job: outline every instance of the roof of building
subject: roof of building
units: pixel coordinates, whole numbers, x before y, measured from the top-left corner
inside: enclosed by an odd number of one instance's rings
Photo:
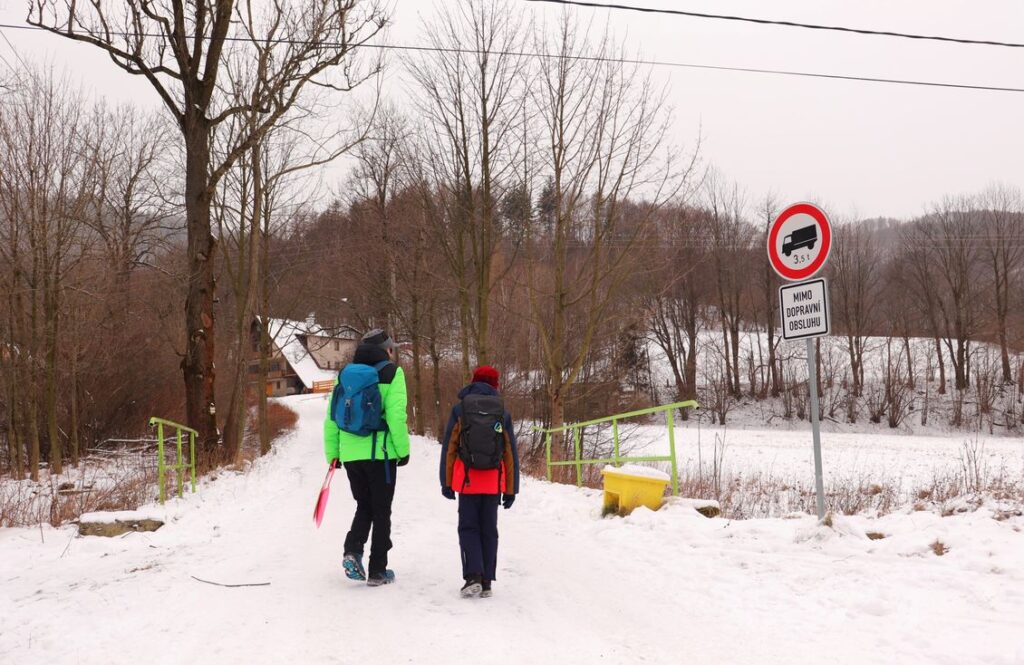
[[[269,323],[269,332],[275,344],[289,363],[305,386],[310,389],[315,382],[334,380],[338,370],[324,369],[319,366],[306,347],[303,338],[309,335],[333,337],[335,332],[323,328],[314,321],[299,321],[270,318]]]

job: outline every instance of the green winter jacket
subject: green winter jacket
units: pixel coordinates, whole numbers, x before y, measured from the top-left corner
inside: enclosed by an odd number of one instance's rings
[[[361,437],[340,430],[328,411],[324,424],[324,444],[325,456],[328,462],[334,459],[344,462],[375,459],[399,459],[409,456],[410,442],[407,424],[407,391],[404,373],[401,367],[396,367],[394,377],[390,383],[380,383],[379,388],[381,393],[384,418],[389,430],[376,434],[376,449],[374,450],[374,436]]]

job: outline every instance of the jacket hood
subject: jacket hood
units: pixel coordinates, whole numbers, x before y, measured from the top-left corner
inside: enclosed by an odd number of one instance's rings
[[[389,360],[386,350],[378,345],[361,343],[357,347],[354,353],[352,362],[356,364],[374,365],[380,362]]]
[[[487,383],[479,382],[475,382],[467,385],[460,390],[458,397],[460,400],[467,396],[472,394],[496,396],[500,395],[499,391]]]

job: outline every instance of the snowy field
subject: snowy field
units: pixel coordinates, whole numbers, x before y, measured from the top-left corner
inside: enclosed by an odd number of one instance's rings
[[[881,400],[887,360],[891,360],[894,373],[904,385],[908,372],[906,350],[901,339],[865,338],[864,352],[865,384],[863,395],[855,398],[850,395],[850,367],[847,338],[835,335],[821,338],[821,400],[824,416],[822,428],[832,431],[858,433],[893,433],[938,436],[952,435],[979,431],[990,436],[1021,437],[1024,398],[1015,385],[1002,385],[999,379],[999,348],[992,345],[977,342],[970,345],[971,385],[960,397],[953,387],[953,371],[944,345],[947,393],[939,395],[939,377],[933,339],[911,338],[908,344],[916,386],[902,390],[903,415],[897,428],[890,428],[887,422],[889,409],[884,409],[879,423],[870,422],[870,402]],[[786,410],[782,397],[754,400],[748,394],[750,387],[750,367],[761,368],[755,373],[759,387],[766,381],[767,339],[765,333],[756,330],[741,332],[739,349],[742,387],[746,394],[739,399],[730,398],[726,423],[730,429],[802,429],[808,423],[795,415],[785,418]],[[714,398],[707,381],[724,373],[721,332],[702,331],[698,337],[698,391],[707,419],[711,418]],[[800,398],[793,399],[804,402],[807,368],[804,342],[779,341],[777,352],[783,360],[783,386],[799,386]],[[662,349],[651,341],[647,345],[656,403],[671,403],[677,398],[671,367]],[[1014,378],[1024,371],[1024,355],[1017,353],[1010,356]],[[962,415],[962,425],[953,426],[954,411],[959,408]],[[855,415],[855,423],[847,422],[849,401]]]
[[[937,511],[962,509],[963,502],[989,502],[994,510],[1024,510],[1024,438],[953,433],[946,436],[824,431],[822,435],[823,478],[829,509],[839,513],[878,513],[912,506]],[[676,426],[675,437],[678,467],[685,488],[702,498],[721,500],[728,517],[783,517],[792,512],[812,511],[814,484],[812,435],[809,422],[801,429],[746,429],[690,424]],[[669,455],[670,446],[665,425],[620,425],[621,456]],[[612,455],[611,428],[588,428],[583,432],[583,458],[606,458]],[[648,465],[670,472],[670,463],[661,462]],[[599,481],[592,467],[588,478]]]
[[[979,470],[993,477],[999,474],[1020,478],[1024,476],[1024,437],[990,437],[967,434],[954,434],[946,436],[924,436],[900,434],[823,432],[821,436],[823,467],[826,481],[840,483],[861,481],[882,484],[898,484],[910,489],[927,485],[934,479],[958,472],[974,451],[978,453]],[[675,436],[678,461],[681,469],[695,469],[700,464],[706,471],[712,464],[717,448],[726,475],[759,473],[787,479],[797,479],[814,469],[811,426],[806,422],[802,430],[739,429],[715,427],[677,426]],[[664,455],[670,450],[665,426],[644,426],[634,430],[622,445],[633,454]]]
[[[157,532],[116,538],[76,537],[74,527],[0,530],[0,663],[383,663],[748,663],[870,663],[1024,665],[1024,517],[996,520],[987,509],[944,517],[936,513],[902,511],[880,518],[837,518],[834,529],[816,526],[812,517],[734,521],[704,518],[679,500],[654,513],[642,508],[627,518],[600,519],[600,492],[525,479],[519,501],[500,516],[501,549],[493,599],[459,599],[460,577],[455,504],[440,497],[437,485],[437,445],[424,439],[414,440],[412,463],[399,471],[391,561],[399,583],[375,590],[343,578],[340,565],[341,545],[353,507],[343,474],[336,477],[324,527],[316,531],[310,514],[325,468],[321,450],[322,396],[286,399],[300,414],[299,427],[246,475],[226,473],[203,483],[198,494],[160,509],[170,522]],[[862,469],[902,465],[912,474],[921,450],[931,451],[937,442],[900,437],[884,446],[868,437],[838,453],[836,440],[825,439],[826,470],[853,458]],[[772,432],[726,443],[747,449],[751,466],[801,466],[809,460],[809,434]],[[193,577],[218,583],[270,585],[229,588],[198,582]],[[693,442],[689,431],[682,436],[681,451]]]

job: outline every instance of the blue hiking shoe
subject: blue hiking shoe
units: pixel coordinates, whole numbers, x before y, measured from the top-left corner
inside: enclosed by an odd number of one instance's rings
[[[381,573],[371,574],[367,580],[367,585],[371,587],[375,587],[393,583],[395,582],[395,572],[389,569]]]
[[[353,553],[345,553],[343,559],[343,567],[345,574],[348,579],[359,581],[364,581],[367,579],[361,556]]]

